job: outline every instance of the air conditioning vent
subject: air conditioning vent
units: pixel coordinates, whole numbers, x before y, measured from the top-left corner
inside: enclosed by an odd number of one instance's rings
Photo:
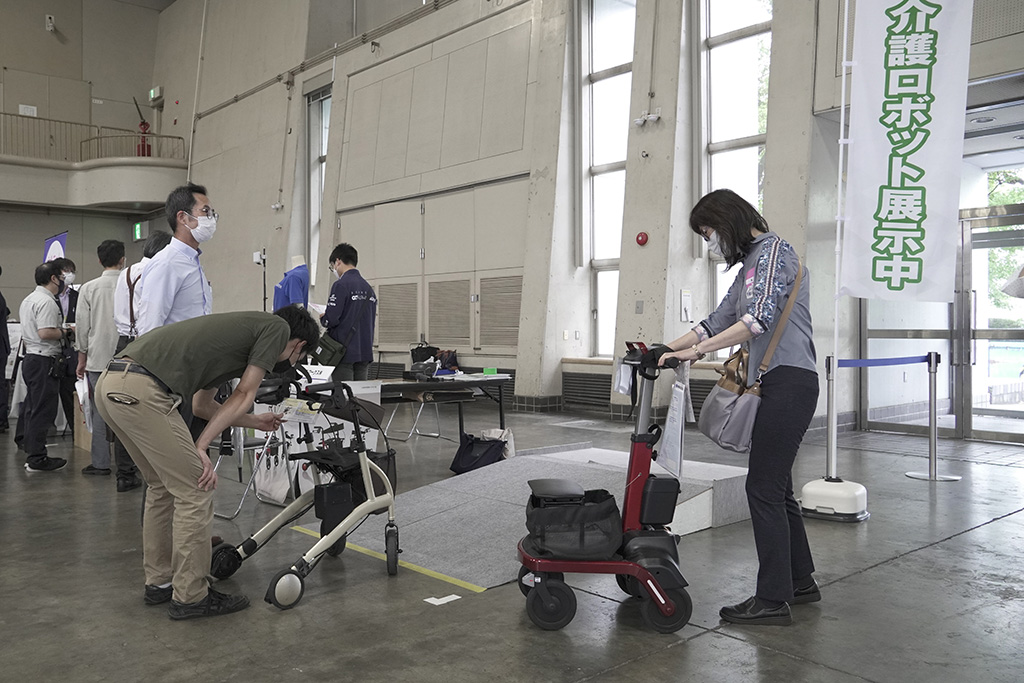
[[[432,345],[455,350],[463,349],[468,351],[471,344],[470,324],[471,318],[471,306],[470,302],[471,282],[468,280],[434,281],[428,283],[428,305],[427,338]]]
[[[506,277],[480,278],[480,346],[492,346],[517,347],[518,336],[522,289],[522,276],[510,276]]]
[[[419,339],[418,320],[418,283],[382,284],[376,290],[378,297],[378,308],[377,339],[379,344],[407,344],[412,340]]]
[[[572,404],[608,408],[610,404],[611,382],[611,375],[607,375],[584,373],[572,373],[562,372],[562,399],[567,404]]]

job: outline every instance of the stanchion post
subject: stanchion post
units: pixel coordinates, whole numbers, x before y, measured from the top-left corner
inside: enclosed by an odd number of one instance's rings
[[[937,377],[938,365],[941,359],[940,355],[936,352],[929,352],[927,356],[929,379],[929,423],[928,427],[929,445],[929,470],[927,474],[920,472],[907,472],[906,476],[917,479],[932,481],[959,481],[962,477],[954,475],[938,475],[937,470]]]
[[[825,360],[827,387],[827,448],[826,481],[837,481],[837,419],[835,401],[835,357],[830,355]]]

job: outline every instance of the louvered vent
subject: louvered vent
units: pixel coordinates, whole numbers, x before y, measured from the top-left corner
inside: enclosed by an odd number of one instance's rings
[[[517,347],[522,289],[522,276],[509,276],[505,277],[481,278],[480,283],[480,346]]]
[[[471,284],[469,280],[455,280],[453,281],[436,281],[428,283],[428,306],[427,337],[431,344],[457,350],[461,348],[469,352],[471,343],[470,326],[471,307],[470,302]]]
[[[611,374],[606,375],[585,373],[572,373],[562,372],[562,398],[565,403],[593,406],[608,407],[610,403],[611,383]]]
[[[401,379],[406,365],[399,363],[381,363],[373,362],[368,369],[368,377],[371,379]]]
[[[706,380],[690,379],[690,390],[695,419],[699,419],[700,412],[703,404],[711,390],[716,385],[716,380]]]
[[[417,326],[418,296],[418,283],[383,284],[377,288],[378,300],[378,344],[408,344],[420,338]]]

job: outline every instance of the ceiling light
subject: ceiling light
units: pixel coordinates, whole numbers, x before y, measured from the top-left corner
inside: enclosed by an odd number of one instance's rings
[[[996,120],[994,117],[986,116],[978,117],[970,120],[970,123],[978,124],[982,124],[994,122]]]

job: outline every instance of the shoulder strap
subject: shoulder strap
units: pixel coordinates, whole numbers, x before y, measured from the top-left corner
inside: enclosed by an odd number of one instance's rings
[[[137,336],[137,327],[134,306],[134,288],[135,286],[141,278],[142,274],[140,273],[133,281],[130,277],[130,267],[126,269],[126,282],[129,294],[129,314],[130,324],[129,329],[130,335],[134,337]]]
[[[758,379],[767,370],[768,366],[781,338],[782,332],[787,323],[790,313],[799,294],[799,290],[802,279],[802,272],[803,268],[801,260],[798,255],[798,270],[796,279],[793,288],[790,293],[788,300],[774,332],[770,343],[763,357],[758,369]]]

